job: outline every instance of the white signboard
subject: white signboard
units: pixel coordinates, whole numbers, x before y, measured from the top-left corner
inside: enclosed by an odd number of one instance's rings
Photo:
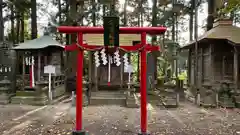
[[[52,65],[48,65],[44,67],[44,73],[48,73],[49,75],[49,100],[51,101],[52,100],[52,96],[51,83],[51,74],[55,74],[56,72],[56,67]]]
[[[129,73],[130,73],[134,72],[133,67],[132,65],[128,65],[126,69],[124,69],[124,72]]]
[[[56,72],[56,67],[52,65],[48,65],[44,67],[44,73],[51,74],[55,74]]]

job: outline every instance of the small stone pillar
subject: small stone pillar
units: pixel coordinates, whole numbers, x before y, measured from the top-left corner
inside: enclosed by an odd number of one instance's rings
[[[205,107],[217,107],[216,93],[217,93],[215,88],[212,87],[212,83],[205,83],[204,85],[203,83],[203,88],[200,90],[205,93],[201,93],[200,101],[202,106]]]
[[[48,81],[44,80],[44,78],[42,77],[40,77],[40,81],[36,81],[36,84],[35,91],[36,89],[35,93],[36,99],[35,103],[36,102],[35,104],[42,105],[46,105],[44,104],[50,103],[50,101],[48,95]]]
[[[129,88],[131,89],[126,89],[127,93],[126,94],[126,107],[131,108],[139,108],[140,107],[139,102],[139,100],[135,93],[136,92],[136,88]]]
[[[201,106],[201,102],[200,91],[198,88],[196,92],[196,97],[195,104],[199,106]]]
[[[11,91],[11,81],[7,79],[9,78],[6,76],[3,77],[5,78],[1,81],[0,82],[0,104],[6,104],[10,102],[10,99],[11,95],[10,97]]]
[[[36,94],[39,95],[39,96],[44,94],[44,92],[47,93],[45,92],[48,88],[48,81],[44,80],[44,78],[42,77],[40,77],[40,80],[36,82],[36,89],[35,87],[36,91]]]
[[[238,91],[237,91],[233,94],[235,94],[234,99],[235,99],[235,103],[237,108],[240,108],[240,92]]]
[[[85,81],[83,83],[83,88],[82,95],[83,99],[82,97],[83,102],[83,106],[87,106],[89,104],[90,100],[91,92],[89,90],[89,83]],[[76,90],[75,93],[73,90],[72,93],[72,106],[76,106]]]
[[[230,108],[234,108],[235,107],[234,100],[234,94],[233,89],[230,88],[230,86],[229,81],[226,81],[222,82],[220,90],[218,91],[218,95],[219,105],[222,107]]]

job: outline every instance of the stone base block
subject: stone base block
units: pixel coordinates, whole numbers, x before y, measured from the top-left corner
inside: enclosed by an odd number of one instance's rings
[[[44,105],[48,104],[48,97],[46,96],[39,96],[41,97],[33,96],[14,96],[16,97],[12,97],[11,102],[11,103],[16,104],[20,104],[35,105]]]
[[[84,107],[89,105],[89,102],[87,101],[89,101],[87,96],[85,94],[81,95],[83,96],[83,102],[82,100],[83,104]],[[76,96],[75,94],[72,98],[72,106],[76,106]]]
[[[225,103],[220,101],[219,104],[221,107],[228,108],[235,108],[235,104],[232,102]]]
[[[151,135],[148,133],[138,133],[138,135]]]
[[[204,102],[200,103],[201,106],[205,108],[215,108],[216,106],[216,104],[213,104],[203,103]]]
[[[84,131],[74,131],[73,130],[72,135],[88,135],[88,132]]]
[[[11,102],[11,97],[14,95],[8,94],[1,94],[0,97],[0,104],[7,104]]]
[[[127,94],[126,97],[126,107],[131,108],[139,108],[140,107],[138,99],[135,95],[136,94],[131,95]]]
[[[235,103],[237,108],[240,108],[240,101],[239,101]]]
[[[164,107],[169,108],[174,108],[178,107],[178,104],[176,99],[172,98],[167,98],[169,99],[165,99],[163,102]]]

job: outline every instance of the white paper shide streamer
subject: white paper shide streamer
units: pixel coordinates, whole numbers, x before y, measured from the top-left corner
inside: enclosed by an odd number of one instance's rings
[[[35,61],[34,60],[34,56],[28,56],[30,57],[26,57],[25,60],[27,66],[31,66],[32,78],[32,85],[34,88],[35,84],[34,71],[34,65]]]
[[[112,81],[111,80],[111,70],[112,58],[109,54],[108,57],[109,58],[108,65],[108,82]]]
[[[102,49],[100,53],[101,53],[101,57],[102,59],[103,65],[106,65],[108,63],[107,58],[105,51],[105,49]]]
[[[127,70],[129,65],[128,58],[128,57],[126,53],[123,57],[124,61],[123,59],[124,63],[124,69]]]
[[[99,53],[97,50],[94,54],[95,62],[95,66],[98,67],[100,66]]]
[[[119,66],[121,65],[121,64],[119,52],[119,50],[117,50],[114,54],[114,61],[118,67]]]
[[[34,60],[34,56],[32,56],[32,58],[30,59],[32,59],[31,63],[32,75],[32,86],[35,87],[35,83],[34,72],[34,65],[35,61]]]

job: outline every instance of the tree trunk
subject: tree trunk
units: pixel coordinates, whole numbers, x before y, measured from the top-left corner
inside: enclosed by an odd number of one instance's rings
[[[25,35],[25,31],[24,18],[24,12],[21,13],[20,26],[21,24],[20,29],[20,43],[24,42]]]
[[[140,15],[141,27],[143,27],[144,20],[143,19],[143,1],[145,0],[140,0],[141,5],[140,3],[140,8],[141,12],[140,10]]]
[[[59,25],[63,24],[62,23],[62,11],[61,4],[61,0],[58,0],[58,5],[59,19]],[[63,36],[61,32],[60,34],[60,38],[61,44],[63,40]]]
[[[153,0],[152,14],[152,26],[155,27],[157,26],[157,0]],[[152,39],[152,45],[155,41],[156,43],[156,36],[153,36]]]
[[[194,3],[195,0],[191,0],[191,4],[190,13],[189,28],[189,36],[190,34],[189,40],[192,41],[193,39],[193,22],[194,12],[193,14],[194,9],[194,5],[195,1]]]
[[[69,55],[67,61],[68,61],[67,66],[68,64],[68,78],[70,77],[74,77],[76,74],[76,66],[74,62],[76,61],[77,57],[77,52],[69,52]],[[76,21],[77,13],[77,1],[75,0],[69,0],[69,5],[70,9],[69,16],[69,24],[73,26],[77,26],[78,25]],[[71,34],[70,37],[70,44],[76,43],[76,34]]]
[[[77,14],[77,9],[76,4],[77,6],[77,1],[75,0],[70,0],[69,3],[70,8],[70,12],[69,19],[72,25],[73,26],[77,26],[76,18]],[[76,41],[76,34],[71,34],[71,43],[77,42]]]
[[[234,22],[232,23],[235,24],[235,19],[234,21],[235,17],[235,11],[231,11],[230,15],[230,19]]]
[[[1,5],[0,7],[0,41],[1,43],[4,39],[4,27],[3,14],[3,10]],[[0,4],[2,5],[3,1],[4,0],[0,0]]]
[[[208,0],[208,10],[207,25],[207,31],[211,30],[213,28],[214,18],[213,13],[214,15],[214,11],[215,7],[214,9],[215,0]]]
[[[96,5],[95,0],[92,0],[92,11],[93,9],[92,16],[92,20],[93,26],[96,26]]]
[[[11,24],[11,38],[13,39],[11,39],[14,44],[15,42],[15,33],[14,22],[15,24],[14,19],[14,6],[12,5],[10,6],[11,14],[10,18]]]
[[[16,43],[19,43],[20,31],[20,14],[18,10],[16,14],[17,15],[17,19],[16,30]]]
[[[66,34],[66,43],[64,44],[69,45],[70,43],[70,35],[68,34]],[[68,13],[70,11],[69,9],[70,5],[69,7],[69,2],[70,1],[66,0],[66,12]],[[66,21],[68,25],[70,21],[70,19],[69,14],[67,14]],[[67,58],[65,59],[68,59],[69,52],[66,52],[66,56]]]
[[[95,81],[94,81],[93,80],[93,71],[92,73],[93,69],[93,52],[91,51],[88,52],[89,62],[88,72],[89,80],[89,90],[92,90],[93,87],[92,86],[93,82],[95,83],[95,90],[96,92],[98,88],[97,85],[98,81],[96,81],[97,80],[96,78],[98,78],[97,75],[97,68],[95,68],[94,73],[95,73]],[[92,8],[92,22],[94,28],[96,25],[96,5],[95,0],[91,0]],[[89,92],[88,94],[90,94]]]
[[[37,37],[37,5],[36,0],[31,0],[31,37],[32,39],[36,39]]]
[[[141,27],[143,26],[143,14],[142,10],[143,0],[139,0],[138,6],[140,14],[138,16],[138,26]],[[137,56],[138,54],[137,59],[137,82],[140,82],[140,56],[138,52]]]
[[[107,6],[105,5],[103,5],[103,11],[102,9],[103,13],[103,16],[106,16],[106,10]]]
[[[198,71],[198,40],[197,42],[198,36],[198,7],[197,0],[195,0],[195,20],[194,31],[195,45],[195,62],[194,67],[195,65],[195,74],[194,72],[195,79],[195,83],[194,83],[197,88],[199,87],[198,82],[198,76],[199,78]]]
[[[157,0],[153,0],[152,15],[152,25],[153,27],[157,27]],[[157,80],[157,58],[153,53],[149,53],[149,56],[152,55],[150,58],[152,57],[153,61],[152,59],[153,64],[152,66],[149,62],[148,65],[149,63],[152,67],[153,65],[156,66],[152,69],[154,69],[154,77],[152,77],[153,80]],[[157,36],[155,35],[156,36],[152,36],[152,45],[153,43],[154,45],[157,40]],[[154,83],[153,81],[152,83]]]
[[[116,14],[115,10],[116,0],[112,0],[111,6],[110,9],[110,14],[111,16],[115,16],[116,15],[115,12]]]
[[[127,26],[127,8],[128,0],[125,0],[124,7],[124,17],[123,26]]]

